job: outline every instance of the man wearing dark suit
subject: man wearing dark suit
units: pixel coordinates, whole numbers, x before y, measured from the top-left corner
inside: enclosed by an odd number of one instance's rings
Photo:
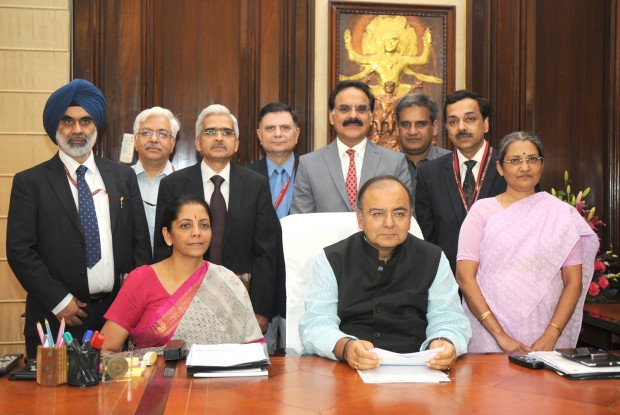
[[[222,265],[236,273],[251,273],[250,296],[260,329],[265,332],[269,319],[276,314],[276,270],[278,253],[282,251],[281,227],[272,205],[268,180],[254,171],[229,163],[239,146],[239,132],[237,120],[225,106],[215,104],[205,108],[197,119],[195,144],[197,151],[202,154],[203,160],[194,165],[178,171],[161,180],[156,210],[155,259],[160,260],[168,256],[169,252],[160,230],[163,211],[173,200],[182,195],[197,195],[209,202],[211,212],[212,238],[209,250],[204,257],[211,262]]]
[[[444,117],[448,134],[455,148],[454,152],[420,165],[417,171],[417,180],[415,210],[417,220],[422,230],[425,239],[441,247],[449,260],[453,273],[455,273],[457,248],[460,228],[469,209],[476,200],[495,196],[505,191],[507,182],[498,173],[495,166],[497,158],[495,153],[484,137],[489,128],[490,102],[472,91],[460,90],[447,95],[444,111]]]
[[[288,215],[292,199],[296,168],[298,161],[293,151],[297,143],[300,131],[298,124],[298,116],[292,108],[285,104],[275,102],[265,105],[259,112],[259,126],[257,133],[261,146],[265,152],[265,157],[249,165],[249,168],[268,178],[272,203],[279,219]],[[277,348],[284,348],[286,343],[286,297],[285,264],[282,250],[278,255],[276,282],[277,292],[277,313],[270,321],[265,335],[268,351],[271,355]]]
[[[354,81],[344,81],[339,83],[329,96],[329,119],[337,134],[337,138],[327,146],[308,154],[301,156],[294,189],[290,214],[321,212],[351,212],[355,210],[358,189],[370,178],[382,175],[392,175],[398,178],[412,191],[411,179],[404,154],[371,144],[366,137],[371,125],[371,115],[375,100],[369,88],[365,83]]]
[[[88,81],[75,80],[53,93],[48,100],[44,109],[43,120],[46,132],[55,144],[59,145],[60,151],[48,161],[17,174],[13,181],[7,226],[7,256],[10,266],[27,293],[25,330],[26,350],[29,357],[36,357],[36,347],[41,343],[35,323],[48,320],[55,338],[61,321],[64,317],[67,331],[80,340],[85,330],[100,330],[104,322],[103,316],[119,289],[122,276],[140,265],[151,263],[148,229],[135,173],[129,167],[95,156],[92,151],[99,129],[105,120],[105,99],[99,90]],[[84,222],[84,211],[90,212],[89,222]]]

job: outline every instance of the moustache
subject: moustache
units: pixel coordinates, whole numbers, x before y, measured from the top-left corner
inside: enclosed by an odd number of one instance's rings
[[[89,138],[84,134],[75,134],[77,135],[72,135],[68,138],[67,142],[72,143],[73,140],[83,140],[87,143]]]
[[[456,137],[458,138],[465,137],[472,137],[472,134],[467,132],[461,132],[457,133]]]
[[[226,145],[223,143],[217,143],[213,144],[210,148],[212,149],[219,148],[227,149]]]
[[[352,119],[348,119],[343,122],[343,126],[354,125],[363,126],[363,121],[358,118],[350,118]]]
[[[155,149],[159,151],[163,151],[162,147],[157,144],[150,144],[146,146],[143,148],[146,150],[152,149]]]

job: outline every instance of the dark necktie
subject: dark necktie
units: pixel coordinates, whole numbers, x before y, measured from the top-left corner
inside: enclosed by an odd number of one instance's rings
[[[85,174],[88,169],[85,165],[80,165],[76,171],[77,178],[78,198],[78,204],[80,220],[83,229],[86,247],[87,261],[87,265],[90,270],[101,258],[101,253],[100,238],[94,200],[90,189],[85,179]]]
[[[210,251],[210,262],[222,265],[222,257],[223,241],[226,218],[227,212],[225,200],[221,192],[221,185],[224,180],[221,176],[217,175],[210,178],[214,185],[214,190],[211,196],[209,205],[212,218],[211,227],[212,225],[212,235]]]
[[[350,158],[348,172],[346,180],[346,186],[347,194],[349,199],[351,210],[355,210],[355,206],[357,198],[357,183],[355,161],[355,152],[352,148],[346,151]]]
[[[467,168],[463,185],[463,189],[465,194],[467,206],[469,207],[472,205],[473,201],[475,185],[476,185],[475,180],[473,173],[473,168],[477,162],[474,160],[469,160],[464,163],[467,167]]]
[[[272,203],[276,204],[275,203],[279,196],[281,192],[288,175],[283,167],[277,167],[272,174],[276,175],[275,180],[272,190],[271,188],[272,199]],[[277,215],[280,219],[286,215],[285,206],[283,198],[279,205],[275,210]]]

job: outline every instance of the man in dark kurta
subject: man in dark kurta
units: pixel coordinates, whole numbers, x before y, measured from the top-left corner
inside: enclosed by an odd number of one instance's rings
[[[439,353],[427,363],[429,367],[442,370],[451,368],[458,355],[465,354],[471,331],[460,304],[457,287],[447,260],[441,249],[409,234],[412,207],[410,194],[404,184],[392,176],[381,176],[370,180],[360,189],[357,212],[358,225],[363,231],[324,249],[316,258],[305,299],[306,311],[300,322],[300,333],[305,352],[343,361],[356,369],[369,369],[379,366],[380,361],[371,350],[376,347],[400,353],[409,353],[442,346],[445,350]]]

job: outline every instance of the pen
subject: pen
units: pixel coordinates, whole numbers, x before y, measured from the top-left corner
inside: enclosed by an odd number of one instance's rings
[[[104,341],[104,338],[103,334],[102,334],[97,331],[96,330],[90,342],[90,347],[97,350],[100,350],[102,346]]]
[[[94,334],[92,330],[87,330],[84,335],[82,341],[82,346],[81,350],[83,351],[87,351],[91,349],[91,345],[90,343],[92,338]]]
[[[36,324],[38,333],[40,337],[41,345],[44,346],[45,340],[45,336],[43,332],[42,326],[40,322],[37,322]]]
[[[47,319],[43,320],[45,321],[46,330],[48,335],[49,343],[49,347],[53,347],[55,346],[54,341],[49,323]]]
[[[64,343],[64,338],[63,340],[62,334],[64,333],[65,327],[65,318],[63,317],[61,321],[60,326],[57,337],[57,342],[56,346],[58,347],[62,347]]]

